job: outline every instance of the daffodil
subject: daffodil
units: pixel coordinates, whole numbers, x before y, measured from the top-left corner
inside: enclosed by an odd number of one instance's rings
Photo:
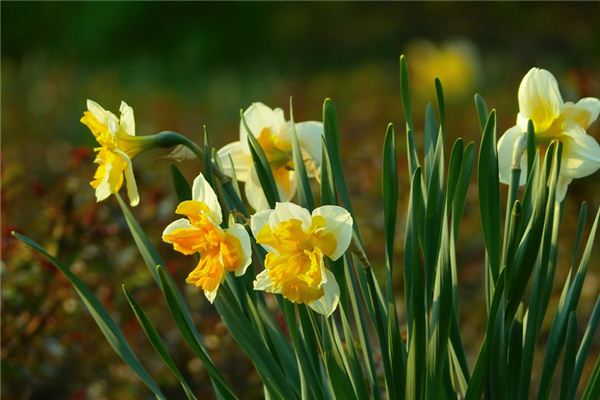
[[[228,228],[224,229],[219,226],[222,222],[222,212],[216,195],[201,173],[193,182],[192,193],[192,200],[184,201],[179,204],[175,212],[186,217],[176,220],[167,226],[162,234],[163,241],[172,244],[175,250],[185,255],[200,254],[200,259],[194,270],[188,275],[186,282],[202,289],[208,300],[212,303],[221,284],[224,280],[227,272],[233,272],[237,276],[243,275],[251,262],[251,246],[248,233],[242,225],[234,222],[230,217]]]
[[[275,293],[279,293],[292,302],[306,304],[319,313],[328,316],[336,309],[339,298],[339,287],[332,272],[325,267],[324,256],[336,261],[349,247],[352,237],[352,218],[348,211],[338,206],[323,206],[315,209],[311,214],[308,210],[289,202],[277,203],[274,210],[263,210],[256,213],[251,220],[251,228],[257,242],[268,251],[265,261],[265,270],[258,274],[254,283],[254,289]]]
[[[95,148],[96,156],[95,163],[99,164],[93,179],[90,184],[95,190],[97,201],[101,201],[120,190],[125,179],[130,204],[135,207],[139,202],[139,196],[133,171],[131,159],[141,152],[153,147],[152,140],[148,137],[135,137],[135,123],[133,109],[122,101],[120,107],[120,118],[116,117],[112,112],[108,111],[92,100],[87,100],[87,109],[80,121],[90,129],[100,146]]]
[[[516,124],[505,132],[498,142],[498,153],[500,181],[507,184],[509,183],[515,145],[522,144],[523,136],[527,130],[528,121],[532,120],[535,132],[536,144],[547,144],[554,139],[561,141],[563,145],[561,167],[557,184],[556,200],[561,202],[564,198],[569,184],[573,179],[589,176],[600,168],[600,146],[596,140],[585,131],[597,119],[600,112],[600,100],[591,97],[582,99],[576,103],[564,102],[560,93],[557,81],[549,71],[533,67],[525,76],[520,85],[518,93],[519,109]],[[526,183],[527,165],[526,155],[522,156],[520,166],[522,171],[520,181],[521,186]]]
[[[292,123],[285,120],[283,110],[279,108],[273,109],[261,103],[253,103],[244,113],[244,117],[249,129],[259,142],[271,167],[278,190],[280,198],[285,201],[292,199],[296,191],[296,184],[292,154]],[[234,174],[239,181],[245,182],[245,194],[250,205],[256,210],[262,210],[269,207],[258,178],[252,159],[247,139],[248,132],[243,122],[240,120],[240,139],[223,147],[217,152],[225,174],[233,178]],[[316,177],[321,163],[322,140],[323,126],[321,122],[309,121],[294,124],[309,176]]]

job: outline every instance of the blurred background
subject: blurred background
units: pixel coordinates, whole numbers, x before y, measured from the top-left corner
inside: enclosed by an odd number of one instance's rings
[[[170,398],[184,398],[175,380],[155,356],[122,295],[120,284],[125,283],[155,322],[199,398],[213,398],[207,376],[177,332],[162,299],[135,248],[113,197],[98,205],[88,184],[93,174],[93,135],[79,122],[87,97],[116,112],[122,98],[134,108],[138,135],[169,129],[179,131],[200,142],[204,123],[216,148],[237,139],[240,109],[256,101],[287,109],[289,96],[293,96],[296,120],[320,120],[324,97],[333,97],[339,113],[346,175],[358,221],[375,268],[380,270],[384,259],[382,241],[383,221],[380,194],[381,148],[387,122],[396,123],[398,133],[401,197],[398,226],[398,248],[401,244],[408,187],[398,76],[398,56],[405,52],[410,66],[416,124],[422,127],[422,111],[433,96],[433,76],[439,75],[446,91],[449,141],[458,137],[478,141],[479,133],[472,98],[479,91],[499,115],[499,135],[513,124],[518,110],[517,89],[522,76],[533,66],[545,67],[556,75],[565,101],[600,95],[600,3],[499,4],[445,3],[282,3],[2,3],[1,93],[2,317],[2,396],[7,399],[148,399],[150,394],[111,350],[67,281],[51,266],[10,237],[12,229],[25,233],[51,250],[94,290],[119,324],[146,366]],[[142,203],[133,211],[157,245],[181,287],[191,267],[189,258],[179,256],[159,241],[161,231],[174,217],[175,198],[168,172],[169,162],[156,159],[167,153],[156,151],[138,156],[134,162]],[[476,191],[473,181],[460,234],[461,329],[472,361],[481,344],[485,310],[482,289],[484,255]],[[261,398],[258,376],[200,292],[186,286],[189,303],[212,357],[243,398]],[[590,202],[587,230],[600,203],[600,176],[599,172],[571,184],[566,202],[552,312],[568,267],[579,203]],[[597,244],[578,310],[579,326],[584,326],[600,290],[600,248]],[[190,180],[198,173],[199,163],[190,160],[179,165]],[[600,343],[596,339],[589,360],[597,359]],[[588,131],[599,140],[599,122]],[[399,279],[397,293],[401,302],[402,286]]]

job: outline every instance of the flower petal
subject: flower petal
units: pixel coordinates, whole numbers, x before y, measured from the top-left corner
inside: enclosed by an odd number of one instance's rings
[[[107,121],[108,113],[104,108],[94,101],[89,99],[87,99],[86,104],[88,109],[99,123],[106,125]]]
[[[274,231],[280,223],[293,219],[301,220],[302,226],[305,231],[309,229],[311,225],[311,216],[308,210],[293,203],[289,202],[278,202],[269,218],[269,224]]]
[[[324,131],[322,123],[317,121],[307,121],[305,122],[297,123],[295,127],[298,138],[309,174],[313,176],[321,165],[322,151],[322,141]]]
[[[134,207],[138,205],[140,199],[133,170],[131,159],[128,157],[124,157],[127,163],[125,170],[125,177],[127,192],[130,202],[130,206]]]
[[[244,118],[251,132],[258,138],[263,130],[268,129],[274,134],[279,135],[282,131],[285,132],[286,124],[283,112],[280,108],[272,109],[264,104],[259,102],[255,102],[243,112]],[[247,131],[243,121],[240,121],[240,141],[244,147],[248,148],[247,137]]]
[[[222,211],[216,194],[212,188],[205,179],[201,172],[194,180],[192,188],[192,199],[198,201],[205,203],[208,207],[211,213],[209,216],[218,226],[222,221]]]
[[[258,233],[268,222],[270,216],[274,211],[270,209],[266,209],[257,212],[252,215],[250,224],[252,233],[256,237]]]
[[[538,68],[532,68],[525,76],[521,82],[518,92],[518,97],[520,114],[526,119],[531,119],[535,127],[536,133],[541,133],[548,129],[553,122],[560,114],[561,109],[563,105],[563,100],[559,90],[558,84],[555,78],[549,71]],[[526,127],[521,126],[522,131],[526,131]]]
[[[245,192],[248,203],[257,211],[267,209],[269,208],[269,204],[264,193],[255,169],[253,166],[248,173],[248,179],[245,184]]]
[[[594,138],[586,133],[584,129],[578,124],[572,122],[566,126],[561,139],[563,146],[561,169],[560,174],[567,178],[581,178],[589,175],[600,169],[600,146]]]
[[[513,153],[515,142],[524,134],[520,127],[515,125],[507,130],[500,138],[497,145],[498,151],[498,165],[500,182],[508,185],[510,182]],[[526,152],[524,152],[521,161],[521,172],[519,185],[525,185],[527,177],[527,157]]]
[[[248,149],[248,146],[239,141],[236,141],[228,144],[221,148],[217,153],[224,173],[232,178],[235,171],[235,175],[238,181],[244,182],[248,180],[248,175],[250,170],[253,166],[252,159]]]
[[[120,105],[120,111],[121,115],[120,120],[120,125],[122,129],[126,134],[131,136],[135,136],[135,122],[133,109],[123,101],[122,101]]]
[[[291,200],[294,196],[297,188],[296,183],[296,176],[294,171],[290,170],[285,167],[281,167],[275,170],[272,169],[274,178],[278,191],[279,196],[282,201],[287,201]]]
[[[167,226],[164,230],[162,234],[162,236],[168,235],[172,233],[176,230],[183,229],[191,229],[193,228],[189,220],[185,218],[181,218],[174,221]]]
[[[563,201],[565,197],[567,192],[568,186],[571,183],[572,179],[559,175],[557,182],[556,192],[555,197],[555,201],[559,202]]]
[[[330,205],[326,205],[315,209],[312,214],[314,216],[322,216],[325,220],[325,224],[323,228],[323,234],[332,234],[336,240],[336,246],[331,254],[324,254],[334,261],[341,257],[348,248],[351,242],[353,234],[353,219],[349,212],[342,207]]]
[[[326,269],[326,281],[322,286],[324,294],[321,298],[308,304],[308,306],[318,313],[328,317],[334,312],[337,307],[339,301],[340,291],[338,284],[332,272]]]
[[[241,261],[240,265],[234,270],[235,276],[242,276],[245,272],[247,268],[252,262],[252,255],[251,244],[249,236],[246,230],[242,225],[237,223],[232,223],[225,231],[226,233],[233,236],[237,238],[240,244],[242,254],[241,255]]]
[[[588,97],[580,100],[575,104],[569,102],[565,103],[562,113],[565,120],[571,120],[575,122],[584,129],[587,129],[598,117],[600,113],[600,99]]]
[[[271,293],[275,293],[274,289],[273,288],[273,284],[270,278],[267,270],[263,270],[262,272],[257,275],[255,280],[254,281],[253,286],[254,290],[258,290],[265,291]]]

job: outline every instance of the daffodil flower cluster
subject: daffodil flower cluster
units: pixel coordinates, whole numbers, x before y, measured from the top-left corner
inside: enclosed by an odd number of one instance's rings
[[[575,103],[563,101],[556,79],[549,71],[537,68],[532,68],[521,81],[518,92],[519,112],[517,116],[516,125],[507,130],[498,142],[498,157],[500,181],[506,184],[510,182],[511,168],[513,161],[513,149],[526,133],[529,120],[533,122],[535,133],[536,143],[547,144],[554,139],[561,141],[563,145],[562,160],[556,195],[557,201],[564,200],[568,186],[573,179],[582,178],[591,174],[600,169],[600,146],[594,138],[586,133],[586,129],[597,119],[600,112],[600,100],[590,97],[582,99]],[[527,177],[527,160],[524,154],[519,165],[522,171],[520,178],[520,185],[524,185]]]

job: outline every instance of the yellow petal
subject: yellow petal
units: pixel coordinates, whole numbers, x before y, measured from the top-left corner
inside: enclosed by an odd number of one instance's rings
[[[532,119],[537,134],[542,133],[549,128],[555,119],[559,117],[561,109],[563,105],[563,100],[559,91],[558,84],[553,75],[547,70],[536,68],[532,68],[524,77],[519,87],[518,96],[520,115],[526,119]],[[522,131],[526,131],[526,127],[521,126]]]
[[[186,279],[187,283],[192,284],[202,289],[210,302],[214,301],[218,289],[225,277],[225,271],[219,259],[218,251],[203,254],[196,268],[190,273]]]

